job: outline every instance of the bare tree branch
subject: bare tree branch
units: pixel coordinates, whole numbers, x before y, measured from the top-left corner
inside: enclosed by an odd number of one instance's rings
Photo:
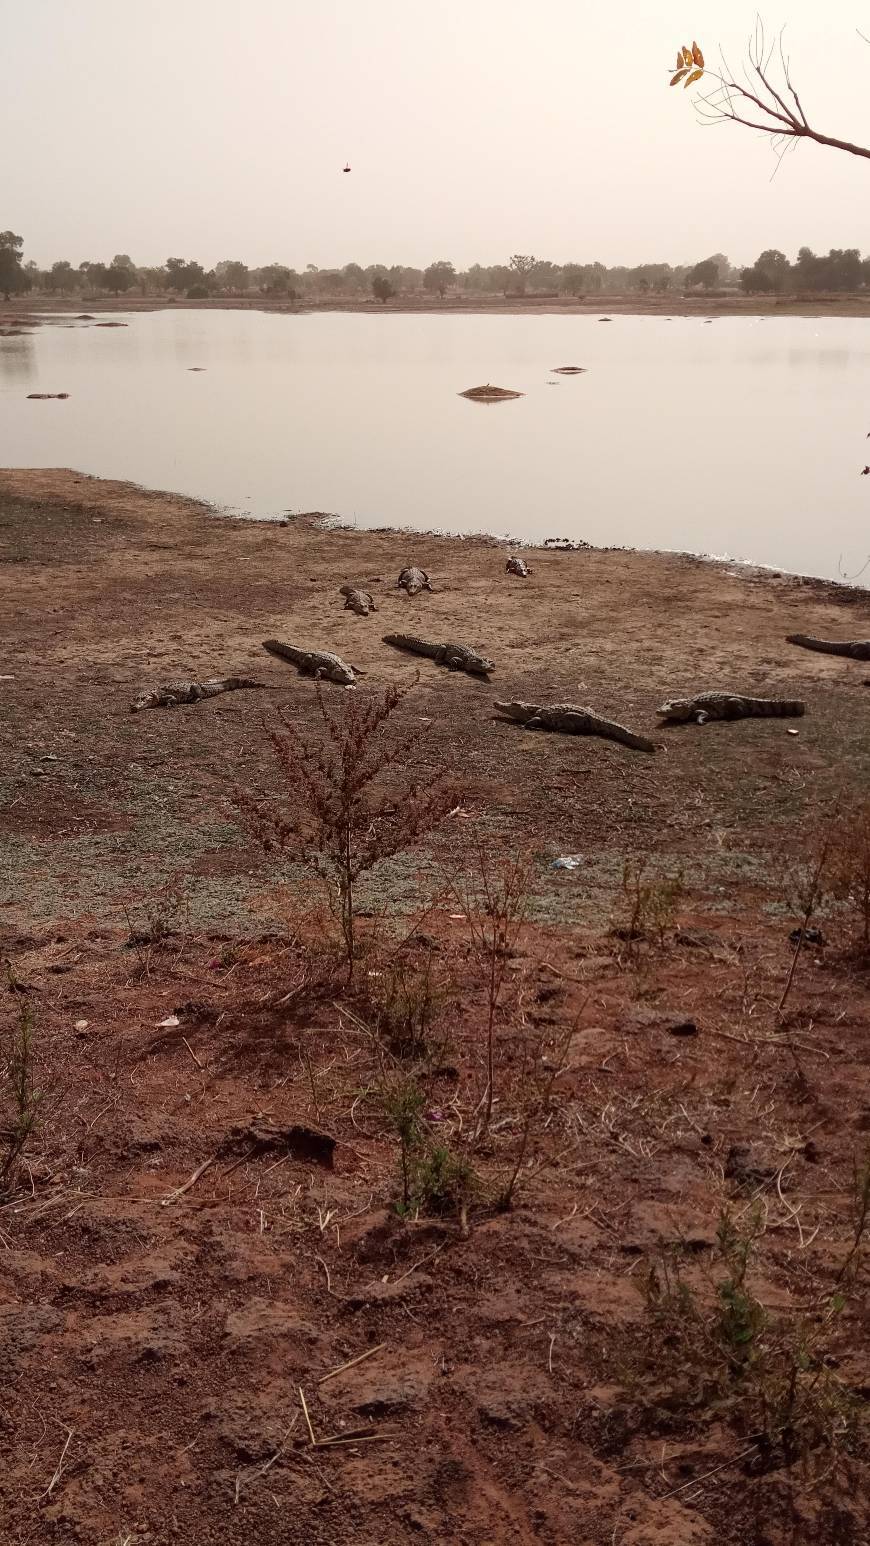
[[[705,71],[706,75],[717,83],[714,90],[699,95],[695,103],[699,118],[706,124],[717,122],[733,122],[771,136],[780,161],[785,148],[793,148],[798,141],[806,140],[870,160],[870,148],[825,133],[811,126],[791,77],[790,62],[783,50],[783,31],[768,48],[760,18],[748,45],[747,58],[742,67],[745,84],[738,79],[722,55],[720,72]],[[775,80],[770,66],[777,51],[781,81]],[[755,109],[758,115],[748,116],[749,109]]]

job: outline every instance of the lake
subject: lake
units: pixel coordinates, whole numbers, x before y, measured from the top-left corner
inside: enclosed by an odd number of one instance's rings
[[[870,321],[851,318],[716,319],[617,316],[608,324],[586,315],[289,314],[173,308],[158,312],[102,314],[97,320],[126,321],[126,329],[64,319],[24,336],[0,339],[0,465],[59,466],[199,497],[227,510],[263,517],[316,509],[362,525],[489,533],[534,541],[560,536],[605,545],[674,549],[744,559],[792,571],[870,584],[870,479],[859,476],[870,455]],[[526,394],[492,405],[470,402],[457,394],[487,381]],[[68,402],[28,401],[28,392],[69,392]],[[550,374],[559,365],[582,365],[588,373],[568,378]]]

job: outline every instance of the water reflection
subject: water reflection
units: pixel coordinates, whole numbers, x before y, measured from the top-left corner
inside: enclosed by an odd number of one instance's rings
[[[28,382],[34,377],[35,361],[32,335],[24,332],[17,336],[4,335],[0,341],[0,384],[7,384],[13,382]]]

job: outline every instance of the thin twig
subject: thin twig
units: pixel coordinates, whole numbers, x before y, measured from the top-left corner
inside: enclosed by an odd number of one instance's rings
[[[186,1037],[182,1035],[182,1039],[191,1057],[198,1068],[202,1071],[203,1065],[191,1046]]]
[[[66,1455],[73,1436],[75,1431],[73,1427],[67,1431],[67,1436],[55,1471],[46,1489],[39,1500],[50,1497],[54,1489],[62,1474]]]
[[[444,1250],[449,1242],[445,1240],[437,1248],[414,1264],[397,1278],[392,1281],[397,1284],[403,1281],[420,1267],[430,1261]]]
[[[303,1388],[298,1386],[301,1404],[307,1427],[309,1432],[311,1445],[314,1446],[317,1442],[311,1422]]]
[[[276,1462],[282,1454],[290,1437],[298,1422],[298,1413],[296,1413],[286,1431],[277,1450],[261,1465],[244,1478],[244,1486],[264,1475]],[[237,1476],[235,1486],[234,1503],[238,1504],[241,1490],[243,1473],[239,1472]]]
[[[315,1254],[314,1258],[323,1268],[326,1276],[327,1292],[335,1297],[339,1297],[334,1295],[331,1282],[331,1276],[329,1267],[325,1260],[319,1255]]]
[[[757,1451],[758,1445],[753,1444],[739,1454],[724,1462],[698,1477],[681,1485],[658,1497],[656,1501],[663,1501],[702,1483],[725,1469],[742,1461]]]
[[[202,1175],[218,1159],[215,1153],[204,1161],[184,1184],[161,1199],[161,1206],[165,1207],[173,1203],[191,1189]]]
[[[387,1343],[381,1343],[367,1350],[335,1368],[318,1380],[318,1387],[345,1371],[368,1359],[385,1347]]]

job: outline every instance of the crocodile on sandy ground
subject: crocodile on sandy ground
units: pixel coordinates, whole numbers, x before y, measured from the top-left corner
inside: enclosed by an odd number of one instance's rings
[[[655,747],[651,741],[616,722],[603,718],[590,708],[569,704],[537,705],[521,701],[496,702],[495,707],[505,717],[521,723],[525,729],[535,730],[540,729],[568,735],[594,735],[618,742],[633,749],[654,753]]]
[[[751,717],[796,717],[805,714],[806,704],[799,700],[757,698],[716,691],[707,691],[690,698],[669,700],[658,709],[662,723],[685,723],[693,720],[700,724],[713,720],[733,720]]]
[[[506,565],[506,572],[521,577],[529,577],[532,572],[522,558],[517,556],[512,556],[508,558]]]
[[[364,617],[378,610],[371,593],[361,588],[349,585],[344,585],[339,588],[339,593],[346,598],[344,609],[353,611],[359,615]]]
[[[433,588],[428,575],[425,571],[417,567],[411,566],[402,569],[397,582],[398,587],[405,589],[410,597],[425,589],[431,592]]]
[[[181,704],[198,702],[225,692],[243,689],[266,688],[267,684],[240,677],[229,677],[224,679],[190,680],[174,682],[142,694],[131,704],[131,713],[157,707],[171,707]]]
[[[870,640],[838,641],[828,641],[797,633],[787,636],[787,642],[815,651],[857,659],[870,660]]]
[[[338,655],[331,652],[301,649],[277,640],[263,641],[262,647],[270,653],[287,660],[296,665],[300,674],[311,675],[318,679],[324,678],[344,686],[352,686],[357,676],[365,673],[345,663]]]
[[[466,645],[457,643],[435,643],[426,641],[414,636],[394,633],[384,636],[383,642],[403,650],[428,657],[451,670],[460,670],[475,675],[487,677],[495,668],[494,663]]]

